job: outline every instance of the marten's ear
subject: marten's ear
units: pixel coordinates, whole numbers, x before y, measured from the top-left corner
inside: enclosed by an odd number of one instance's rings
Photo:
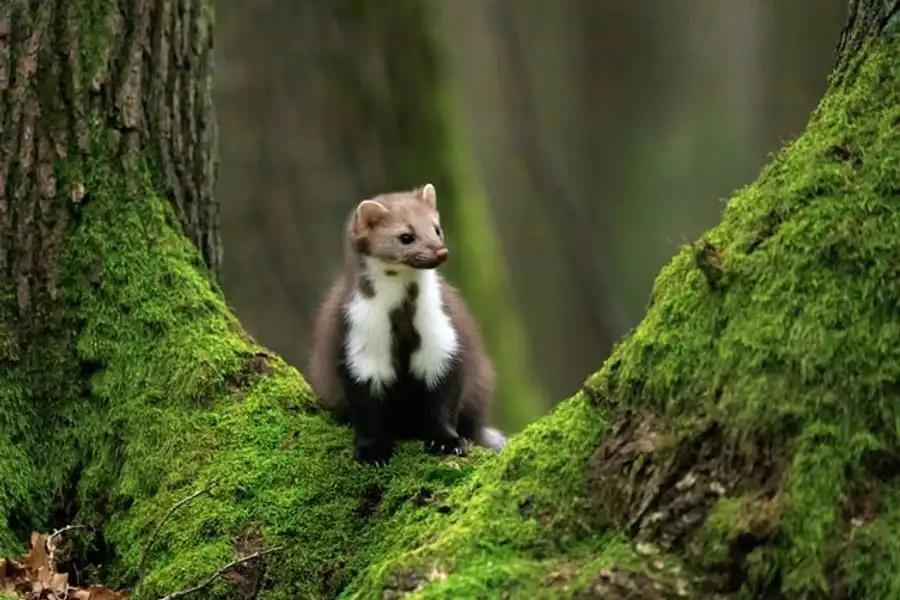
[[[358,229],[365,230],[371,228],[387,215],[389,211],[384,205],[377,201],[371,200],[364,200],[358,206],[356,212],[356,218]]]
[[[436,210],[436,191],[434,185],[428,182],[420,191],[420,196],[423,201],[432,209]]]

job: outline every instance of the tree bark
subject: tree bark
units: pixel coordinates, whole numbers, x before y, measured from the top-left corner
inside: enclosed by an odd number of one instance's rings
[[[109,583],[135,586],[135,598],[154,598],[195,585],[238,557],[283,546],[283,551],[243,565],[208,588],[206,597],[279,598],[332,597],[477,597],[546,595],[607,598],[708,596],[893,598],[900,594],[900,548],[897,544],[900,398],[900,243],[897,198],[900,187],[900,2],[855,2],[830,88],[802,137],[780,153],[755,182],[731,199],[720,225],[678,254],[659,276],[646,318],[577,395],[515,437],[499,456],[480,451],[468,458],[429,458],[416,443],[404,444],[384,471],[361,467],[352,460],[349,431],[323,417],[300,374],[249,340],[227,308],[198,251],[185,237],[160,161],[123,160],[143,137],[122,148],[129,134],[102,112],[88,122],[89,148],[53,161],[60,181],[39,215],[72,212],[57,241],[54,304],[45,273],[22,301],[5,295],[0,383],[0,551],[12,551],[30,528],[90,523],[99,535],[74,558]],[[4,40],[32,39],[19,31],[65,32],[46,24],[62,4],[18,4],[11,27]],[[42,340],[10,342],[19,315],[42,305],[62,315]],[[79,203],[71,200],[78,182],[85,187]],[[100,38],[119,39],[112,27]]]
[[[70,480],[78,458],[74,447],[54,449],[40,441],[48,428],[63,427],[68,417],[52,414],[66,407],[71,399],[88,394],[89,375],[99,366],[82,360],[77,350],[82,322],[71,302],[76,278],[99,287],[104,280],[102,251],[73,271],[72,239],[98,197],[116,192],[120,202],[144,202],[147,191],[169,202],[181,230],[201,252],[206,272],[216,273],[220,263],[218,207],[213,197],[215,122],[211,103],[212,47],[210,3],[200,0],[122,1],[11,0],[0,3],[0,390],[3,419],[0,454],[9,459],[0,478],[0,522],[8,518],[20,538],[49,511],[71,511]],[[8,532],[0,530],[0,546],[10,544]]]
[[[98,143],[105,143],[124,168],[136,170],[135,163],[145,159],[154,163],[164,193],[176,208],[186,235],[199,247],[208,266],[216,272],[220,262],[218,207],[213,198],[215,123],[211,100],[212,35],[209,4],[199,1],[64,2],[8,1],[0,8],[0,95],[3,107],[0,136],[0,274],[15,289],[17,309],[23,316],[44,303],[49,311],[58,294],[60,250],[65,236],[70,232],[77,208],[85,199],[84,181],[69,178],[56,167],[61,161],[72,169],[97,150]]]

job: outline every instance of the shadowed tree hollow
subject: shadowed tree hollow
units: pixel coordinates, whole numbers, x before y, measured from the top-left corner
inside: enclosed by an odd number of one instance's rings
[[[136,598],[155,598],[198,583],[237,556],[276,546],[284,549],[216,581],[203,594],[221,598],[573,596],[607,598],[685,596],[892,598],[900,595],[900,452],[900,206],[900,1],[854,0],[828,91],[803,134],[774,158],[757,180],[730,199],[720,225],[678,253],[657,279],[645,318],[575,396],[515,437],[499,456],[480,451],[468,459],[424,457],[418,444],[404,445],[386,470],[367,469],[352,462],[350,432],[320,413],[301,374],[252,341],[229,311],[212,276],[219,263],[212,163],[213,126],[210,102],[210,5],[201,1],[30,1],[0,5],[0,410],[0,554],[18,554],[30,530],[89,523],[98,532],[71,560],[108,584],[134,588]]]

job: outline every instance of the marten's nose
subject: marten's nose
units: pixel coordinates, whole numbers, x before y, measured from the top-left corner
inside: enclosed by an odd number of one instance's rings
[[[438,249],[435,253],[436,258],[441,264],[447,260],[449,253],[448,249],[445,247]]]

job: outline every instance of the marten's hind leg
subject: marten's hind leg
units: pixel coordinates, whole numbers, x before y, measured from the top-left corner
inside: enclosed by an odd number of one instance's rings
[[[460,436],[484,447],[497,451],[501,450],[506,442],[506,436],[499,430],[487,425],[487,408],[489,404],[483,399],[477,399],[473,401],[464,401],[459,414],[457,430]]]

